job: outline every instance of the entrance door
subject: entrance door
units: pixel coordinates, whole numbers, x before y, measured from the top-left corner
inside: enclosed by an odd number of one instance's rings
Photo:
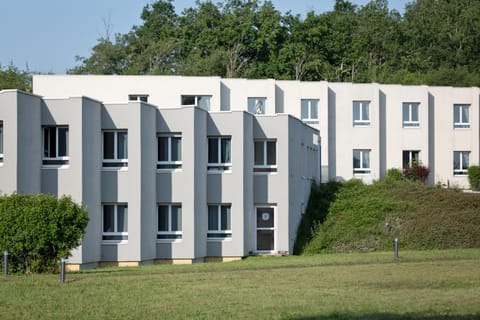
[[[273,252],[275,249],[275,239],[274,216],[275,212],[273,207],[256,207],[256,250],[260,252]]]

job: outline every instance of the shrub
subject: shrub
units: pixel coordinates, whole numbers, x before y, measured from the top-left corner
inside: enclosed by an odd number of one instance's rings
[[[404,180],[404,176],[403,171],[397,168],[390,168],[392,169],[388,169],[387,172],[386,178],[391,181],[402,181]]]
[[[70,256],[70,251],[79,245],[88,222],[88,214],[84,207],[73,202],[69,196],[63,196],[58,199],[51,195],[40,194],[32,195],[13,194],[0,196],[0,249],[8,251],[10,260],[9,269],[13,272],[33,273],[48,272],[55,272],[58,268],[58,259]]]
[[[429,173],[429,168],[421,164],[413,164],[412,166],[408,166],[403,169],[404,177],[408,180],[414,181],[418,181],[423,183],[427,180]]]
[[[480,190],[480,166],[470,166],[468,169],[468,176],[471,189],[476,190]]]

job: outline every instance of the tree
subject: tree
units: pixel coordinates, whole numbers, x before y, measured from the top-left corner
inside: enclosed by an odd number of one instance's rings
[[[11,271],[28,273],[35,272],[52,272],[58,270],[58,259],[70,256],[70,251],[79,245],[88,222],[88,213],[84,207],[73,202],[70,197],[64,196],[58,199],[51,195],[40,194],[32,195],[13,194],[9,196],[5,195],[0,196],[0,250],[9,252]]]
[[[12,64],[5,68],[0,65],[0,90],[5,89],[16,89],[28,92],[31,92],[32,82],[30,73],[28,71],[24,71],[20,70]]]

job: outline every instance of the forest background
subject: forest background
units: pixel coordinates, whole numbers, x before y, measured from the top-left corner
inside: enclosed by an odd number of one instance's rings
[[[77,65],[67,71],[71,74],[85,74],[217,76],[223,77],[289,80],[340,82],[414,84],[465,86],[480,86],[480,0],[416,0],[407,4],[403,16],[397,10],[389,10],[388,0],[374,0],[363,6],[357,6],[346,0],[337,0],[332,11],[320,13],[310,12],[304,17],[287,12],[282,14],[270,1],[243,0],[226,0],[222,2],[197,1],[195,5],[177,14],[172,0],[159,0],[145,7],[141,15],[142,23],[124,34],[111,34],[107,24],[104,34],[92,48],[90,57],[77,57]],[[14,88],[30,91],[32,71],[18,69],[15,65],[0,67],[0,88]]]

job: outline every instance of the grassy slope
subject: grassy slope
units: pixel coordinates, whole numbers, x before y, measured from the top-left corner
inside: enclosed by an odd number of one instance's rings
[[[446,319],[457,320],[478,319],[480,315],[480,306],[478,298],[480,294],[480,249],[462,250],[419,251],[413,252],[401,251],[399,260],[394,262],[392,252],[279,257],[250,257],[242,261],[220,264],[202,264],[186,266],[148,266],[137,268],[115,268],[67,274],[67,283],[60,284],[58,275],[28,275],[0,277],[0,319],[240,319],[402,319]]]
[[[373,251],[391,249],[393,245],[393,239],[398,236],[401,248],[416,249],[436,249],[480,247],[480,194],[464,193],[459,191],[432,187],[427,187],[417,183],[399,181],[383,180],[370,185],[365,185],[356,179],[343,184],[337,191],[330,204],[323,223],[317,223],[310,241],[297,250],[297,253],[341,252],[362,251]],[[391,227],[387,236],[385,225],[388,221]]]

